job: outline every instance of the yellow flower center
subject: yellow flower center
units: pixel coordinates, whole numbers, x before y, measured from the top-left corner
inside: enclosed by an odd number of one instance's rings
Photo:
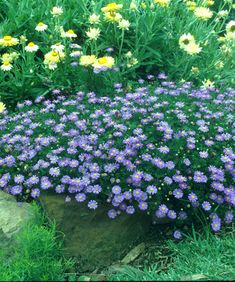
[[[58,52],[54,50],[53,50],[51,54],[53,56],[58,56]]]
[[[45,24],[43,22],[39,22],[38,25],[39,26],[43,26]]]
[[[102,64],[106,64],[108,62],[107,58],[103,57],[103,58],[98,59],[98,63],[102,65]]]
[[[71,29],[70,28],[67,32],[67,33],[72,34],[74,34],[74,31]]]
[[[9,66],[10,64],[10,62],[9,61],[5,61],[2,63],[6,66]]]
[[[12,40],[12,36],[6,35],[8,36],[4,36],[3,40],[4,38],[4,41],[11,41]]]
[[[32,47],[36,45],[32,42],[31,42],[27,45],[30,47]]]
[[[235,31],[235,25],[232,25],[230,29],[232,33],[233,32]]]

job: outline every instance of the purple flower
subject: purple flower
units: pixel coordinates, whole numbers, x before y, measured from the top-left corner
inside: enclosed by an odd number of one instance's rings
[[[220,230],[221,226],[221,219],[220,218],[216,218],[214,219],[213,219],[211,224],[213,231],[218,232]]]
[[[180,231],[176,230],[175,232],[174,230],[173,237],[178,240],[182,238],[182,233]]]
[[[121,187],[116,185],[117,186],[113,186],[112,190],[113,194],[117,195],[121,193]]]
[[[196,194],[192,192],[192,194],[191,192],[188,196],[189,201],[192,203],[197,202],[198,198]]]
[[[173,192],[174,197],[178,199],[182,198],[183,196],[183,191],[180,189],[175,189]]]
[[[98,205],[97,201],[93,200],[90,200],[88,203],[88,208],[91,209],[95,210],[98,206]]]
[[[22,184],[24,180],[24,176],[22,175],[16,175],[14,178],[15,183],[20,184],[21,182]]]
[[[36,198],[38,198],[40,194],[40,190],[36,188],[34,189],[32,189],[31,193],[31,197]]]
[[[22,186],[18,185],[11,187],[11,194],[13,195],[17,195],[21,193],[22,191]]]
[[[138,205],[140,210],[147,210],[148,208],[148,204],[146,202],[142,202],[142,201],[138,204],[140,205]]]
[[[148,194],[153,195],[157,193],[157,188],[153,185],[149,185],[146,190]]]
[[[65,189],[65,186],[63,185],[57,185],[55,189],[56,193],[63,193]]]
[[[175,219],[177,216],[176,212],[172,210],[168,210],[167,215],[170,219]]]
[[[126,211],[127,214],[134,214],[135,212],[135,208],[132,206],[127,206]]]
[[[84,202],[86,199],[86,195],[83,193],[78,193],[75,197],[75,199],[79,202]]]
[[[206,211],[209,211],[211,209],[211,205],[208,201],[204,201],[202,204],[202,208]]]
[[[108,211],[108,216],[110,219],[114,219],[117,215],[117,212],[113,209],[112,209]]]

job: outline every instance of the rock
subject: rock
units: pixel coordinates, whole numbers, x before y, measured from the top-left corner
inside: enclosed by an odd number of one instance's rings
[[[17,203],[15,197],[8,194],[0,190],[0,245],[2,246],[6,246],[11,240],[13,236],[14,235],[18,232],[22,226],[32,215],[32,210],[30,204],[26,203],[22,203],[22,204]]]
[[[145,248],[145,244],[143,243],[142,243],[138,245],[131,250],[121,261],[122,264],[128,264],[132,262],[137,258],[138,258],[140,254],[144,252]]]
[[[40,199],[42,205],[46,211],[49,217],[55,220],[59,230],[65,234],[65,246],[67,255],[78,257],[80,265],[80,271],[86,271],[101,267],[109,266],[115,261],[119,260],[125,256],[136,241],[148,231],[151,224],[151,218],[141,213],[139,213],[132,215],[123,214],[113,220],[109,219],[106,212],[110,209],[110,206],[106,205],[101,206],[94,211],[88,209],[86,205],[79,203],[72,199],[70,202],[65,202],[65,196],[60,194],[50,193],[45,193],[41,194]]]

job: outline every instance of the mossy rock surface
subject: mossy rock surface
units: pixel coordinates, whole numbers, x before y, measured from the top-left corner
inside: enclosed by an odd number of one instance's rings
[[[23,225],[33,216],[33,209],[32,209],[30,204],[26,203],[17,203],[15,197],[8,194],[0,190],[0,247],[6,247],[12,240],[15,234],[17,234],[20,230]]]
[[[108,205],[101,206],[94,211],[88,209],[86,205],[79,203],[74,200],[65,203],[65,196],[52,193],[46,193],[40,196],[41,203],[50,218],[55,220],[59,230],[63,232],[65,236],[65,254],[79,258],[80,270],[81,271],[91,270],[98,267],[105,267],[124,257],[129,250],[140,237],[145,235],[148,231],[151,224],[151,218],[143,214],[139,213],[134,215],[122,214],[113,220],[108,217],[107,213],[110,208]]]

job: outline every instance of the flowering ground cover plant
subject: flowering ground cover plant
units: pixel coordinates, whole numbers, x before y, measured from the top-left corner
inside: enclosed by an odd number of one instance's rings
[[[139,210],[157,218],[167,218],[180,222],[193,219],[196,214],[201,213],[211,224],[214,231],[220,230],[222,223],[232,223],[235,201],[235,174],[234,161],[235,121],[234,117],[235,89],[227,88],[223,93],[214,88],[193,88],[192,83],[188,82],[178,86],[173,82],[167,80],[165,74],[159,74],[160,84],[139,85],[131,92],[124,93],[120,83],[115,85],[116,97],[110,99],[109,95],[100,97],[93,92],[79,91],[67,99],[60,90],[53,90],[54,100],[46,100],[44,96],[36,100],[38,107],[34,107],[30,100],[18,105],[19,111],[14,115],[10,115],[4,110],[0,121],[1,136],[0,141],[0,188],[22,199],[29,198],[38,198],[42,191],[49,190],[64,194],[65,202],[75,198],[78,203],[86,202],[89,209],[95,209],[107,201],[110,205],[108,216],[112,219],[124,213],[132,214]],[[174,234],[175,238],[181,238],[181,233],[177,230]]]
[[[205,84],[222,83],[234,85],[234,45],[235,39],[234,5],[231,0],[213,1],[201,0],[193,1],[171,0],[133,0],[112,2],[108,1],[75,0],[47,1],[4,1],[0,9],[2,20],[0,27],[0,57],[1,61],[0,72],[1,85],[0,90],[0,100],[13,106],[19,101],[23,101],[41,95],[45,95],[52,89],[56,87],[73,90],[81,87],[88,88],[92,85],[96,92],[106,92],[106,88],[110,88],[114,81],[129,81],[150,72],[155,73],[164,70],[176,79],[192,80],[197,81],[199,85]]]

